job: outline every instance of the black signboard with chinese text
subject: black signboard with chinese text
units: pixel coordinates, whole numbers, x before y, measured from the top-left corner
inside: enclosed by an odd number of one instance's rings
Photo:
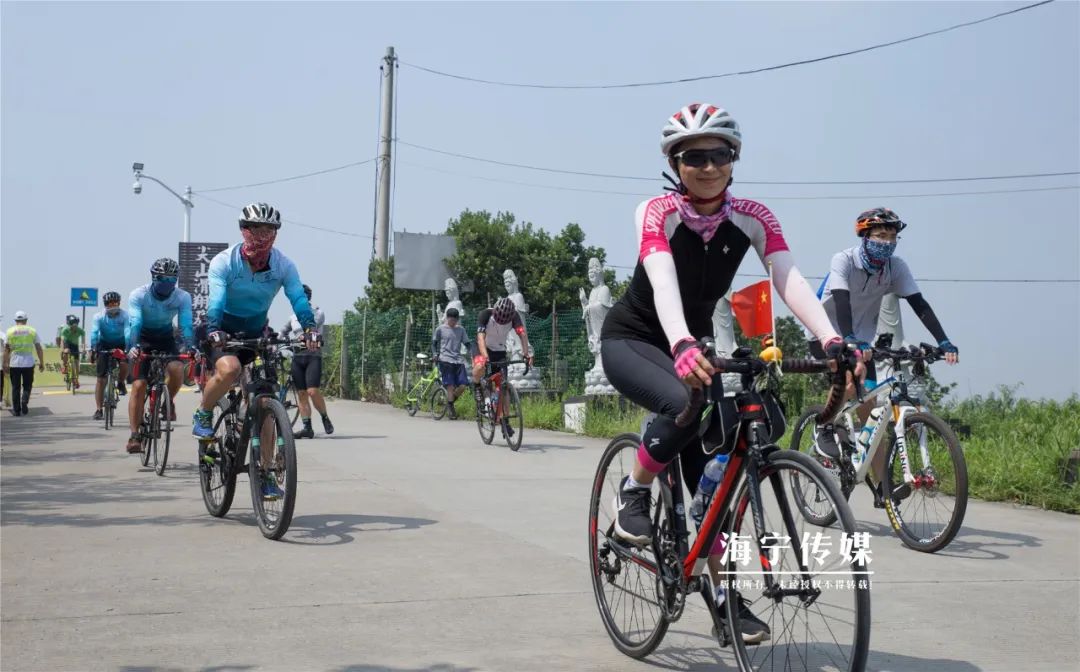
[[[209,284],[208,277],[210,263],[214,256],[230,246],[226,243],[181,243],[179,245],[179,263],[180,267],[179,282],[179,287],[189,292],[192,296],[193,315],[196,322],[203,320],[207,310],[209,295]]]

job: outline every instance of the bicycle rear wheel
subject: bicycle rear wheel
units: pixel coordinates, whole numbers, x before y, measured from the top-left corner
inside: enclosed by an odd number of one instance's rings
[[[284,535],[291,523],[297,494],[297,465],[294,439],[284,407],[274,398],[267,396],[257,399],[258,410],[252,429],[253,435],[260,438],[259,444],[266,440],[272,441],[267,463],[263,464],[261,451],[253,440],[249,456],[249,478],[253,504],[259,528],[265,538],[275,540]],[[264,484],[272,479],[280,491],[281,495],[269,496],[263,494]]]
[[[291,427],[294,427],[296,422],[300,415],[300,411],[299,398],[297,390],[291,376],[288,376],[288,380],[281,395],[281,402],[286,412]]]
[[[623,434],[612,440],[603,453],[594,478],[590,500],[588,537],[591,576],[594,595],[604,626],[617,649],[630,657],[642,659],[658,646],[668,630],[669,623],[662,605],[663,594],[659,584],[657,564],[652,547],[635,547],[614,537],[615,508],[614,499],[623,480],[632,470],[640,439],[636,434]],[[658,485],[653,485],[653,501],[659,506]]]
[[[230,415],[221,420],[229,406],[223,398],[214,406],[212,424],[215,428],[215,434],[211,442],[199,441],[199,465],[201,493],[208,512],[215,517],[222,517],[229,511],[234,497],[237,477],[236,463],[239,439],[239,432],[236,415]]]
[[[171,440],[172,429],[171,424],[171,417],[172,401],[167,388],[163,387],[159,393],[159,400],[157,416],[158,428],[157,426],[154,454],[155,471],[157,475],[162,476],[166,468]]]
[[[894,531],[904,544],[913,549],[924,552],[934,552],[948,545],[960,529],[966,510],[968,491],[966,462],[957,437],[949,425],[934,415],[918,412],[905,416],[905,443],[908,462],[915,480],[905,484],[894,424],[890,423],[892,441],[888,456],[884,486],[891,495],[885,497],[886,510]]]
[[[504,417],[503,436],[511,450],[517,452],[520,448],[523,435],[523,414],[519,394],[516,388],[511,384],[505,384],[504,394],[506,401],[506,413]],[[508,425],[512,431],[511,435],[507,435],[505,429]]]
[[[740,633],[740,620],[749,612],[769,626],[769,638],[757,646],[747,645],[741,636],[731,637],[740,670],[806,669],[860,672],[865,668],[870,636],[870,576],[865,559],[858,549],[869,546],[869,533],[856,534],[854,518],[833,477],[811,458],[795,451],[775,450],[766,456],[758,472],[764,528],[757,530],[750,501],[749,478],[743,479],[737,490],[727,532],[731,547],[726,551],[723,611],[732,633]],[[791,484],[809,480],[831,507],[837,525],[824,534],[818,526],[794,514],[791,504],[795,496]],[[845,536],[855,543],[845,556]]]
[[[439,385],[433,391],[430,398],[430,411],[433,419],[440,420],[447,414],[448,408],[448,396],[446,390],[443,386]]]

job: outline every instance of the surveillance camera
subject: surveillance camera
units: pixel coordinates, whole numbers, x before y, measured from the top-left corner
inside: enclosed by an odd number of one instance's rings
[[[141,182],[137,181],[133,184],[133,190],[136,195],[140,194],[142,190]]]

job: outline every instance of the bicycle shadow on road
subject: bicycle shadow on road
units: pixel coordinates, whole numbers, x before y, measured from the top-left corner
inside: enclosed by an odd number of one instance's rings
[[[955,538],[944,548],[932,555],[981,560],[1008,560],[1011,556],[993,548],[1007,549],[1038,548],[1043,546],[1042,539],[1031,535],[1012,532],[1006,532],[968,527],[964,524],[958,532]],[[877,523],[859,522],[857,526],[860,531],[870,532],[872,536],[893,536],[893,531],[891,527]]]
[[[427,666],[421,667],[394,667],[383,665],[366,664],[356,665],[349,665],[344,667],[334,668],[333,672],[475,672],[481,668],[469,667],[462,667],[454,664],[444,663],[438,663]]]
[[[193,668],[183,668],[152,666],[127,665],[117,668],[121,672],[190,672]],[[219,665],[197,668],[196,672],[242,672],[257,669],[258,665]]]
[[[432,519],[391,516],[348,514],[302,515],[294,518],[280,543],[303,545],[321,545],[328,546],[348,544],[354,541],[357,534],[361,534],[416,529],[440,522]],[[228,519],[253,527],[257,525],[253,512],[246,510],[242,513],[229,515]]]
[[[581,445],[551,444],[529,443],[523,442],[519,449],[519,452],[534,452],[542,454],[548,452],[548,450],[581,450],[585,447]]]
[[[668,634],[703,640],[703,646],[677,646],[665,647],[662,643],[658,650],[641,662],[663,669],[690,672],[714,672],[718,670],[739,670],[732,648],[721,648],[712,637],[699,633],[672,629]],[[969,662],[935,658],[923,658],[871,650],[868,655],[866,672],[924,672],[929,669],[938,672],[981,672],[981,668]],[[826,655],[819,666],[811,665],[805,667],[808,672],[836,670],[835,661]],[[770,653],[763,649],[759,653],[755,653],[757,647],[748,647],[748,651],[756,665],[763,665],[761,659]],[[783,666],[784,656],[780,655],[778,662],[783,669],[789,669]],[[849,653],[851,647],[843,647],[845,654]],[[800,670],[805,668],[801,665],[804,660],[800,660]]]

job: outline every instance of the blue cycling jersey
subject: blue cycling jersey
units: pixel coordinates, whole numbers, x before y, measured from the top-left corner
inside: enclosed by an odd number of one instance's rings
[[[107,311],[101,311],[94,316],[90,342],[91,349],[96,350],[99,345],[117,346],[122,347],[126,342],[126,334],[129,318],[127,311],[120,309],[116,316],[110,316]]]
[[[148,340],[161,342],[174,339],[173,320],[177,319],[185,346],[193,348],[194,342],[193,330],[192,297],[188,292],[177,287],[167,299],[161,300],[154,295],[150,283],[132,291],[128,303],[129,321],[125,340],[128,348],[135,347]]]
[[[268,312],[279,290],[283,288],[297,318],[304,328],[316,328],[314,315],[305,293],[295,264],[276,248],[272,249],[267,270],[253,272],[241,253],[242,244],[237,244],[217,254],[211,262],[209,270],[209,297],[207,311],[208,331],[224,331],[232,334],[243,333],[250,335],[258,335],[268,323]]]

